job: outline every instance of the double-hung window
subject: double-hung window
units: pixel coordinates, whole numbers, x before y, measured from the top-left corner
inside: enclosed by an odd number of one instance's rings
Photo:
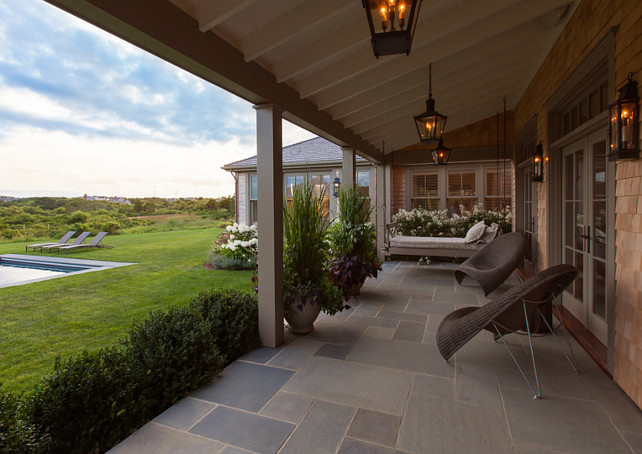
[[[439,180],[437,172],[427,172],[423,173],[416,173],[412,175],[412,194],[411,199],[412,209],[422,207],[427,210],[435,210],[439,209]]]
[[[448,170],[448,189],[447,208],[450,214],[454,213],[461,214],[460,206],[463,206],[466,210],[470,210],[478,203],[477,199],[476,180],[476,170],[452,171]]]

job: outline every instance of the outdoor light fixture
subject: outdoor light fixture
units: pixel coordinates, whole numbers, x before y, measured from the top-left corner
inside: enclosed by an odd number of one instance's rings
[[[420,115],[414,116],[421,143],[430,143],[437,142],[441,140],[447,119],[447,116],[442,115],[435,110],[435,102],[432,97],[431,78],[431,64],[429,64],[429,97],[426,101],[426,111]]]
[[[543,182],[543,163],[544,159],[543,154],[543,148],[541,144],[537,145],[532,158],[532,182]]]
[[[339,196],[339,190],[341,185],[340,180],[338,176],[336,176],[333,182],[333,194],[335,198]]]
[[[451,150],[451,148],[444,147],[442,139],[439,138],[437,148],[431,151],[434,162],[437,165],[441,165],[445,166],[448,162]]]
[[[422,0],[361,0],[365,9],[371,34],[371,42],[376,59],[381,55],[389,55],[405,53],[407,56],[410,52],[416,23],[415,19],[418,15],[420,5]]]
[[[623,87],[619,89],[619,97],[617,101],[609,107],[610,119],[609,127],[610,149],[608,157],[611,162],[620,159],[635,158],[639,158],[639,149],[638,145],[639,137],[639,98],[637,90],[638,81],[632,81],[632,73],[628,73],[627,82]]]

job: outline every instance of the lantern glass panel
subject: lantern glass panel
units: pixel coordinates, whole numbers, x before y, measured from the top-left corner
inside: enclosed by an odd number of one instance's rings
[[[625,102],[621,104],[620,119],[620,130],[621,150],[631,150],[636,149],[637,141],[634,124],[639,120],[636,117],[636,102]]]

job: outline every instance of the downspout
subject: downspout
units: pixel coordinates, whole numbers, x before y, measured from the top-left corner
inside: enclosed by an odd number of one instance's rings
[[[238,191],[238,176],[237,172],[232,171],[231,174],[235,180],[235,222],[239,223],[238,222],[238,206],[239,202]]]

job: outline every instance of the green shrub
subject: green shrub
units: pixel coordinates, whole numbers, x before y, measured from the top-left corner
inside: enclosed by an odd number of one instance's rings
[[[220,354],[208,320],[203,318],[199,312],[188,307],[172,307],[167,312],[157,311],[151,312],[148,318],[143,321],[135,322],[130,331],[128,339],[124,342],[126,353],[134,375],[138,381],[137,386],[139,393],[138,406],[149,418],[154,416],[187,394],[210,380],[221,371],[225,361],[225,356]]]
[[[202,293],[191,302],[190,306],[196,309],[209,324],[215,343],[226,356],[229,363],[249,351],[259,346],[260,342],[258,326],[258,305],[256,293],[224,289],[215,289],[209,292]]]
[[[102,349],[96,352],[83,352],[78,356],[65,359],[57,358],[53,370],[26,399],[0,391],[0,453],[91,453],[104,452],[176,401],[209,381],[229,362],[259,345],[257,299],[253,293],[221,289],[198,295],[187,307],[172,307],[167,312],[152,311],[146,319],[134,323],[120,349]]]
[[[258,256],[251,256],[246,259],[235,258],[225,255],[219,251],[211,250],[208,255],[208,261],[216,270],[256,270],[258,266]]]
[[[9,454],[35,453],[44,448],[47,438],[40,440],[34,429],[25,422],[23,414],[23,401],[17,396],[3,391],[0,383],[0,453]]]
[[[26,403],[28,416],[40,437],[51,437],[51,452],[72,453],[103,452],[125,437],[140,424],[140,416],[136,404],[136,381],[132,376],[126,356],[122,350],[104,349],[95,352],[84,352],[78,356],[64,360],[57,358],[52,374],[44,378],[40,385]]]

